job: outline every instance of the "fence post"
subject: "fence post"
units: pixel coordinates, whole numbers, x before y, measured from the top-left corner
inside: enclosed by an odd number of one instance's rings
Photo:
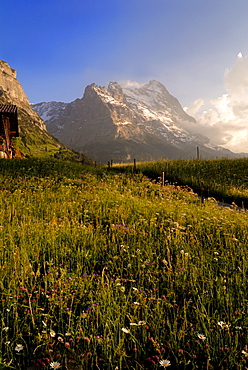
[[[133,171],[135,172],[136,170],[136,159],[134,159]]]
[[[197,159],[199,160],[200,157],[199,152],[199,147],[197,146],[196,150],[197,148]]]
[[[201,202],[203,205],[204,201],[204,183],[202,180],[200,184],[201,196]]]
[[[164,187],[165,179],[165,175],[163,171],[162,174],[162,180],[161,187]]]

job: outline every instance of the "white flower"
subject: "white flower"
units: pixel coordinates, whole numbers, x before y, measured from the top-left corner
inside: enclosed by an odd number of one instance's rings
[[[228,329],[231,325],[226,323],[222,321],[219,321],[218,324],[221,328],[227,328]]]
[[[59,369],[57,368],[61,367],[60,363],[58,362],[51,362],[50,364],[51,368],[55,369]]]
[[[147,323],[144,321],[139,321],[138,323],[130,322],[130,326],[139,326],[144,325]]]
[[[5,327],[1,330],[6,331],[10,330],[9,329],[9,327]]]
[[[159,362],[160,366],[163,366],[165,368],[171,366],[171,364],[169,360],[160,360]]]
[[[202,334],[197,334],[199,339],[204,340],[207,338]]]
[[[222,329],[223,325],[225,325],[225,322],[221,321],[219,321],[218,324]]]
[[[63,342],[63,338],[59,336],[58,338],[57,338],[59,342]]]
[[[53,337],[57,336],[56,335],[55,331],[51,330],[50,332],[50,336]]]
[[[242,350],[242,354],[244,354],[247,358],[248,356],[248,352],[247,352],[244,350]]]
[[[130,332],[128,329],[124,328],[120,329],[125,333],[129,334]]]
[[[22,350],[23,350],[23,345],[19,344],[17,344],[15,348],[16,351],[19,352]]]

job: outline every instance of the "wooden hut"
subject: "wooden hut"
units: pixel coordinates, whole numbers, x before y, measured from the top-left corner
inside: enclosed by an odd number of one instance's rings
[[[15,154],[14,145],[13,147],[12,138],[14,137],[18,137],[19,135],[18,125],[17,108],[15,105],[8,105],[0,104],[0,158],[13,158]]]

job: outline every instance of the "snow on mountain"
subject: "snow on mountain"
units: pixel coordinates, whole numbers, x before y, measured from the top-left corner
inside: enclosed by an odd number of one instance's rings
[[[58,118],[60,114],[64,111],[67,105],[67,103],[52,101],[50,102],[43,102],[36,104],[31,104],[31,105],[43,120],[44,121],[47,123]]]

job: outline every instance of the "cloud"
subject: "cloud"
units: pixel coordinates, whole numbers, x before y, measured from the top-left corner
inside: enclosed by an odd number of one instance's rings
[[[231,69],[227,69],[224,74],[224,86],[226,90],[226,93],[216,99],[214,99],[209,102],[205,102],[201,99],[197,99],[190,108],[185,108],[186,112],[194,117],[197,121],[197,133],[205,135],[209,137],[211,143],[215,145],[221,145],[235,152],[248,152],[248,66],[248,56],[243,57],[243,56],[240,52],[234,65]],[[203,110],[205,106],[210,104],[210,108]]]
[[[243,57],[241,53],[239,53],[235,64],[231,69],[227,69],[225,72],[225,85],[226,89],[232,96],[235,95],[240,97],[241,96],[247,96],[248,82],[248,57]]]
[[[184,108],[184,109],[190,116],[194,116],[200,109],[204,104],[204,100],[202,99],[198,99],[194,101],[193,106],[189,108],[187,107]]]

